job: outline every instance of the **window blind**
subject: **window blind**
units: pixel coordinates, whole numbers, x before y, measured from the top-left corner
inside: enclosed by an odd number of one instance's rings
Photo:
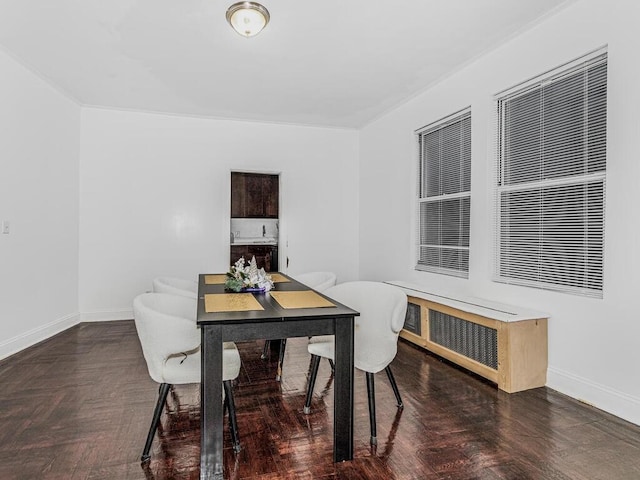
[[[603,285],[604,222],[606,155],[607,53],[601,53],[574,63],[571,67],[551,72],[519,89],[496,97],[497,116],[496,261],[495,279],[498,281],[602,298]]]
[[[471,113],[469,108],[429,125],[416,132],[419,146],[419,209],[418,258],[416,269],[457,276],[468,277],[469,262],[470,188],[471,146]]]

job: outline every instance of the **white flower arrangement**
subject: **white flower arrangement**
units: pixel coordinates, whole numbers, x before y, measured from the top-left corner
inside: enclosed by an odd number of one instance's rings
[[[240,292],[244,290],[253,289],[267,292],[272,289],[274,285],[272,278],[265,272],[264,268],[258,269],[256,261],[254,256],[247,266],[244,257],[241,257],[230,269],[226,274],[225,289],[236,292]]]

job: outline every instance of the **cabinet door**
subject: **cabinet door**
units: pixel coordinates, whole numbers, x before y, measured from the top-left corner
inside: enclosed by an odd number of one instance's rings
[[[271,260],[270,264],[271,270],[269,271],[276,272],[279,270],[278,246],[272,246],[271,249],[271,256],[270,260]]]
[[[274,271],[277,270],[277,256],[275,265],[272,260],[273,249],[278,247],[259,245],[232,245],[230,248],[230,265],[232,265],[243,256],[247,265],[255,255],[257,266],[259,268],[264,268],[266,272]]]
[[[264,268],[266,272],[271,271],[271,248],[267,246],[263,246],[250,245],[248,248],[248,257],[244,257],[249,262],[254,256],[256,259],[256,263],[258,268]]]
[[[261,218],[265,216],[265,208],[263,195],[264,175],[256,174],[246,174],[246,194],[245,217],[254,218]]]
[[[245,257],[245,261],[249,261],[248,254],[248,250],[247,246],[241,245],[232,245],[230,248],[230,260],[229,264],[232,265],[236,263],[241,257]]]
[[[232,172],[231,191],[231,216],[235,218],[259,218],[264,217],[263,180],[264,175],[238,172]]]
[[[275,175],[269,175],[264,177],[263,182],[263,193],[264,215],[268,218],[278,218],[279,196],[279,176]]]
[[[246,178],[245,174],[237,172],[231,172],[231,217],[236,218],[242,218],[246,217],[246,204],[247,200],[246,191]]]

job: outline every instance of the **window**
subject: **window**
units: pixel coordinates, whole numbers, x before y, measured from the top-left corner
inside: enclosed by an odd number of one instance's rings
[[[607,55],[600,51],[497,96],[497,111],[496,268],[495,277],[497,281],[602,298],[603,280],[604,216],[606,151]]]
[[[471,116],[470,109],[466,109],[416,131],[419,147],[419,178],[418,261],[415,269],[463,277],[468,277],[469,261],[470,188],[471,144]]]

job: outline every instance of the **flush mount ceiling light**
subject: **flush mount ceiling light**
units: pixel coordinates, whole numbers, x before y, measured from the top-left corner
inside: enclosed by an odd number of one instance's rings
[[[259,3],[250,1],[244,1],[233,4],[229,7],[226,13],[226,19],[235,31],[239,34],[246,37],[251,37],[257,35],[268,23],[270,19],[270,15],[267,9]]]

